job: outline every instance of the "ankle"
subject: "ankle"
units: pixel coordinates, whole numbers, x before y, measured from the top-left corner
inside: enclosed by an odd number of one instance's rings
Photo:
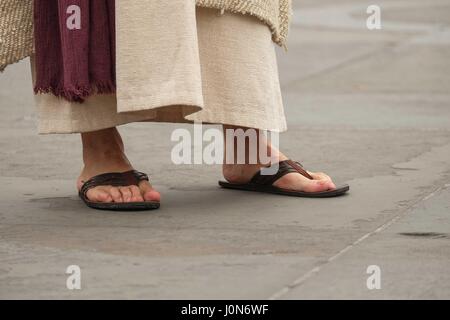
[[[271,142],[265,135],[260,133],[260,130],[252,128],[237,127],[224,125],[223,127],[224,133],[224,161],[226,165],[239,166],[238,163],[245,159],[246,170],[251,169],[253,165],[258,168],[282,161],[287,159],[287,157],[271,144]],[[248,130],[254,130],[254,133],[249,133]],[[231,130],[230,134],[226,133],[227,130]],[[236,130],[240,130],[240,132],[236,132]],[[245,137],[241,137],[243,133]],[[245,142],[241,143],[243,139]],[[238,160],[238,158],[243,160]]]
[[[83,133],[81,135],[83,150],[83,157],[87,160],[93,157],[99,157],[103,158],[120,154],[124,152],[123,142],[116,128],[111,128],[109,129],[101,130],[93,132]]]
[[[84,149],[89,150],[102,150],[117,149],[123,152],[124,148],[123,141],[116,127],[92,132],[90,132],[81,134],[82,143]]]

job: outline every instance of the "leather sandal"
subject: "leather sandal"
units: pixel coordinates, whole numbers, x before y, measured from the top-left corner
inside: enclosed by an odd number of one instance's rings
[[[148,176],[144,173],[134,170],[122,173],[107,173],[95,176],[84,183],[79,192],[79,196],[88,207],[101,210],[120,211],[138,211],[159,209],[161,203],[157,201],[129,202],[127,203],[117,203],[113,202],[109,203],[97,202],[90,201],[87,196],[87,192],[91,189],[100,186],[113,186],[117,187],[122,186],[129,186],[134,185],[139,186],[139,183],[144,180],[149,181]]]
[[[335,189],[331,190],[316,192],[311,192],[297,191],[280,188],[273,186],[273,183],[287,174],[296,172],[313,181],[314,179],[303,167],[300,163],[290,160],[286,160],[278,163],[279,167],[278,172],[273,175],[262,175],[259,170],[248,183],[242,184],[234,184],[223,181],[219,181],[219,185],[224,188],[261,192],[291,196],[314,198],[321,198],[334,197],[343,195],[349,191],[350,187],[346,184],[340,186]]]

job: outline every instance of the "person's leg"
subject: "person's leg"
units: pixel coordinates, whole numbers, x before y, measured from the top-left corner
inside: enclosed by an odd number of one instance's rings
[[[257,173],[260,168],[267,165],[263,165],[258,157],[258,163],[254,164],[249,163],[249,148],[251,150],[248,138],[245,145],[246,153],[246,164],[237,164],[237,151],[238,145],[235,138],[234,141],[227,140],[225,131],[228,129],[233,130],[241,129],[245,131],[254,129],[223,125],[225,140],[225,158],[230,148],[234,148],[234,164],[228,164],[225,160],[223,167],[223,173],[224,177],[229,183],[242,184],[249,182],[253,176]],[[312,192],[317,192],[336,189],[336,187],[331,178],[327,175],[323,173],[316,173],[308,172],[315,179],[311,180],[298,173],[290,173],[277,180],[273,185],[279,188],[297,191]],[[272,145],[265,139],[259,139],[259,134],[257,134],[258,139],[257,140],[258,145],[256,149],[258,151],[258,147],[267,148],[267,155],[277,158],[280,162],[288,159],[285,155]]]
[[[105,173],[118,172],[124,172],[134,169],[125,155],[122,138],[116,128],[112,128],[103,130],[81,134],[83,149],[83,155],[84,167],[77,182],[78,191],[85,182],[95,176]],[[137,186],[126,186],[122,187],[100,186],[92,189],[87,192],[87,196],[90,201],[101,202],[131,202],[152,201],[160,201],[160,194],[152,188],[151,184],[147,181],[143,181]]]

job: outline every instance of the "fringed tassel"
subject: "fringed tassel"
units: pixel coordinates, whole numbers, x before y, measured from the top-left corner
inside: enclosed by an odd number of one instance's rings
[[[34,90],[35,94],[52,94],[60,98],[64,98],[70,102],[79,103],[84,103],[85,99],[93,94],[115,94],[116,90],[116,85],[112,82],[103,82],[99,83],[94,83],[89,86],[77,86],[72,88],[68,88],[59,86],[35,87]]]

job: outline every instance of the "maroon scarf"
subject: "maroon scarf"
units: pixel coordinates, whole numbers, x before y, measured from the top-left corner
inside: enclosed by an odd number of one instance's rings
[[[86,97],[94,93],[103,94],[115,93],[115,0],[34,0],[35,64],[36,68],[35,93],[52,93],[73,102],[83,102]]]

